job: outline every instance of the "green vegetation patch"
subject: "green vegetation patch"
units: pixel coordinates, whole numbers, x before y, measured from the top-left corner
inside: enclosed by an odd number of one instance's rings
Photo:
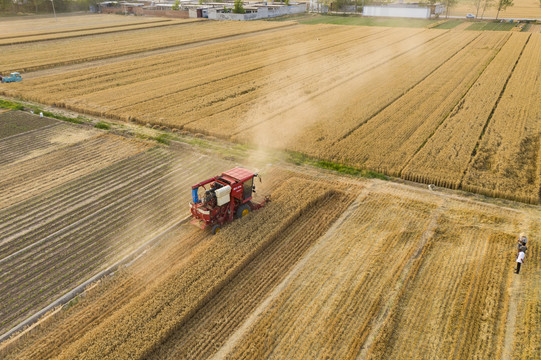
[[[469,26],[466,30],[487,31],[508,31],[515,27],[516,25],[515,23],[503,22],[476,22]]]
[[[157,136],[153,139],[160,143],[167,145],[171,144],[170,143],[170,141],[173,137],[171,135],[165,134],[161,134]]]
[[[324,160],[321,160],[310,157],[300,153],[292,152],[287,153],[289,156],[288,161],[293,163],[297,165],[303,165],[303,164],[317,167],[323,169],[335,171],[344,174],[363,177],[368,178],[376,178],[384,180],[388,180],[387,176],[377,172],[369,170],[364,169],[360,169]]]
[[[98,122],[95,126],[95,128],[106,130],[109,130],[110,129],[110,125],[104,122],[100,122],[102,121]]]
[[[371,17],[349,16],[327,15],[319,15],[308,18],[302,18],[298,20],[299,23],[304,24],[327,24],[346,25],[369,26],[396,27],[400,27],[421,28],[425,27],[439,20],[412,19],[400,18],[379,18]]]
[[[5,100],[0,99],[0,108],[6,109],[19,110],[23,110],[24,108],[24,106],[20,104],[13,102]]]

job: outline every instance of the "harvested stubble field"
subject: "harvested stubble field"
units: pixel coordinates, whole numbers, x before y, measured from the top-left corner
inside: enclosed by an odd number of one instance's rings
[[[1,115],[19,121],[52,122],[47,126],[27,131],[0,140],[0,270],[3,275],[0,281],[0,333],[4,333],[24,319],[41,309],[74,287],[131,253],[141,245],[187,215],[188,211],[186,204],[190,195],[184,188],[190,183],[220,171],[225,164],[223,160],[213,159],[186,149],[178,153],[140,141],[103,133],[97,130],[60,122],[20,112],[11,114],[7,112]],[[160,216],[154,219],[150,215],[159,212]]]
[[[199,22],[69,39],[32,43],[32,53],[40,56],[29,56],[30,47],[6,47],[0,69],[31,69],[56,68],[54,75],[36,75],[21,83],[0,85],[0,94],[66,108],[82,113],[200,133],[243,143],[298,152],[316,158],[411,180],[538,204],[540,197],[540,106],[536,73],[540,71],[538,50],[541,34],[319,25],[307,26],[278,22],[223,23]],[[136,52],[141,57],[62,72],[62,65],[120,56]],[[153,55],[152,50],[199,42],[203,44]],[[521,126],[513,131],[502,131],[502,122],[511,119]],[[237,34],[245,34],[243,38],[226,39]],[[138,33],[138,42],[130,41]],[[497,149],[499,143],[510,144]]]
[[[267,207],[237,221],[212,238],[188,225],[181,226],[131,266],[106,279],[72,307],[47,320],[32,332],[3,348],[1,354],[6,359],[73,359],[260,358],[375,358],[500,358],[504,355],[519,359],[535,358],[540,355],[535,341],[540,335],[535,315],[540,305],[535,284],[540,278],[539,251],[528,252],[528,261],[520,278],[512,274],[516,232],[524,228],[534,235],[541,227],[539,208],[504,208],[461,198],[379,181],[362,181],[274,168],[265,174],[264,193],[271,193],[274,199]],[[520,318],[511,310],[520,302]],[[521,334],[529,334],[527,342],[521,340]],[[520,294],[513,290],[520,284]]]

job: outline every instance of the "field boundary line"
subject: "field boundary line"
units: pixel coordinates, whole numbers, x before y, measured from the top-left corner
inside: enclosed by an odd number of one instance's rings
[[[225,359],[228,354],[232,351],[257,320],[269,306],[279,295],[293,280],[293,279],[306,264],[308,261],[320,247],[322,243],[333,236],[332,234],[342,225],[361,204],[369,194],[372,188],[379,186],[379,184],[375,182],[362,189],[357,197],[351,204],[329,228],[308,250],[286,276],[267,296],[252,312],[240,326],[226,341],[214,355],[209,360],[214,360]]]
[[[410,182],[418,186],[390,181],[387,185],[395,187],[403,187],[406,189],[400,189],[401,191],[416,192],[422,192],[426,196],[427,193],[432,194],[435,196],[451,199],[460,203],[474,204],[480,206],[484,206],[516,213],[522,213],[526,210],[511,207],[504,205],[499,205],[484,201],[482,198],[469,198],[463,195],[456,194],[457,190],[453,190],[448,188],[442,187],[440,188],[450,192],[449,193],[427,190],[427,185],[420,183]],[[510,200],[495,198],[497,199],[511,202],[529,207],[534,205],[517,202]],[[484,196],[479,194],[475,194],[479,196]]]
[[[465,176],[469,171],[477,154],[478,149],[483,139],[485,133],[499,104],[508,84],[514,73],[515,69],[519,62],[531,38],[531,34],[529,34],[527,39],[507,79],[496,101],[487,119],[479,137],[473,150],[468,163],[463,173],[459,184],[457,189],[462,189],[463,184]]]
[[[429,73],[417,82],[407,89],[401,94],[389,102],[380,109],[375,112],[371,115],[364,121],[357,125],[351,129],[346,133],[333,142],[331,146],[334,146],[351,135],[354,132],[370,121],[373,118],[391,106],[405,96],[416,87],[433,74],[473,42],[479,38],[482,34],[478,34],[478,35],[468,42],[462,47],[457,50],[457,51],[436,67]]]
[[[432,41],[448,33],[443,31],[443,33],[420,44],[410,49],[404,51],[394,56],[389,58],[385,61],[369,67],[352,74],[346,78],[336,83],[314,93],[310,96],[287,107],[274,113],[259,121],[254,123],[247,127],[245,127],[241,130],[231,134],[230,138],[255,127],[265,122],[270,121],[274,118],[301,105],[309,100],[313,100],[317,97],[337,88],[348,82],[352,81],[363,74],[370,71],[391,61]],[[424,30],[398,41],[403,41],[429,30]]]
[[[49,235],[42,239],[31,244],[0,260],[0,264],[4,263],[11,258],[21,253],[46,241],[62,232],[70,229],[101,212],[105,211],[111,207],[120,203],[124,200],[150,187],[156,183],[162,180],[179,171],[185,169],[182,167],[177,168],[179,169],[174,170],[167,174],[157,179],[146,185],[134,192],[128,194],[122,197],[108,205],[95,211],[90,214],[67,226],[59,230],[54,233]],[[204,155],[200,155],[200,159],[201,157]]]
[[[130,266],[134,260],[144,253],[146,247],[157,244],[163,237],[176,228],[186,223],[190,220],[191,216],[186,217],[174,223],[161,232],[145,242],[132,252],[106,269],[95,275],[56,300],[41,310],[27,318],[17,325],[0,336],[0,350],[24,334],[28,330],[32,330],[30,328],[11,338],[11,336],[38,321],[43,315],[57,307],[62,307],[71,300],[80,294],[85,292],[87,286],[112,273],[122,265]],[[4,343],[7,339],[8,341]]]
[[[447,121],[456,108],[470,92],[473,87],[489,66],[496,57],[511,38],[512,34],[507,34],[507,38],[504,43],[487,63],[463,95],[452,108],[439,123],[437,126],[428,137],[418,148],[412,155],[408,160],[405,165],[401,168],[399,172],[400,178],[403,170],[410,164],[413,159],[424,147],[428,142],[436,133],[443,123]]]
[[[388,295],[387,299],[379,310],[378,314],[372,318],[369,332],[356,358],[357,360],[361,360],[366,358],[373,343],[382,329],[386,324],[389,317],[392,313],[394,308],[398,305],[403,294],[414,263],[421,255],[428,242],[433,236],[438,224],[439,219],[447,207],[443,197],[439,202],[438,207],[432,213],[427,227],[420,237],[416,249],[402,269],[392,289]]]

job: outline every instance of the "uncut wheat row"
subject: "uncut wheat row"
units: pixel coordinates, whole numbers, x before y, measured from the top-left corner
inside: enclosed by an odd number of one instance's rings
[[[20,18],[15,21],[7,21],[0,23],[0,39],[48,33],[57,33],[66,32],[96,28],[102,28],[154,22],[163,22],[164,18],[155,18],[147,17],[143,18],[137,17],[130,17],[110,15],[93,14],[91,15],[84,15],[59,17],[55,20],[54,18],[43,18],[35,19]]]
[[[434,184],[454,189],[458,188],[469,163],[475,147],[506,82],[530,35],[517,33],[512,35],[498,54],[491,62],[465,96],[456,106],[436,132],[427,142],[402,172],[401,177],[410,180]]]
[[[305,153],[313,156],[324,157],[334,142],[374,114],[432,70],[464,44],[464,37],[456,38],[440,31],[424,31],[405,37],[402,41],[387,45],[381,44],[380,49],[360,62],[354,61],[344,66],[350,72],[349,77],[330,86],[308,94],[301,94],[299,99],[277,109],[273,109],[273,102],[267,108],[276,113],[253,128],[242,130],[232,139],[243,142],[254,142],[271,147],[284,148]],[[464,36],[470,40],[477,35],[467,32]]]
[[[483,34],[446,62],[403,96],[336,145],[334,159],[340,162],[377,171],[394,176],[399,176],[401,170],[407,162],[438,127],[464,95],[511,35],[504,33],[497,34]]]
[[[228,22],[223,23],[207,22],[196,22],[187,26],[181,24],[174,26],[160,28],[137,30],[119,33],[87,36],[79,38],[6,46],[2,47],[2,57],[0,61],[0,69],[1,73],[13,71],[25,72],[53,67],[138,53],[222,37],[285,26],[281,22],[244,22],[240,23]],[[138,41],[133,41],[135,35]]]
[[[539,203],[540,199],[541,177],[541,155],[540,151],[541,135],[541,79],[539,75],[541,68],[541,34],[531,34],[527,44],[503,94],[483,137],[476,155],[466,173],[462,186],[465,190],[482,193],[490,196],[501,197],[532,203]]]

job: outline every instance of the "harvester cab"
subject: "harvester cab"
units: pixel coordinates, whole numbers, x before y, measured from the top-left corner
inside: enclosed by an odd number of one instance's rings
[[[257,174],[243,168],[237,167],[219,175],[192,186],[192,201],[190,205],[191,214],[193,218],[191,223],[202,229],[210,228],[213,234],[219,232],[223,224],[246,215],[251,211],[257,210],[270,201],[270,197],[266,196],[262,202],[258,203],[253,202],[253,194],[255,190],[254,178],[259,177],[261,182],[261,177]],[[204,190],[200,197],[200,187]]]

